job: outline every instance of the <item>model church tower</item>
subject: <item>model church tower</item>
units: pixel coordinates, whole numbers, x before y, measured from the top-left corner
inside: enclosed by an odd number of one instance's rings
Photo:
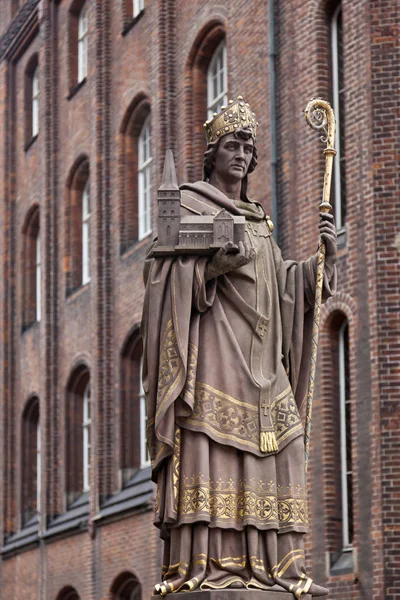
[[[164,250],[164,252],[174,252],[176,246],[179,242],[180,216],[180,200],[181,194],[177,182],[173,154],[171,150],[167,150],[164,165],[162,183],[158,191],[158,250]]]

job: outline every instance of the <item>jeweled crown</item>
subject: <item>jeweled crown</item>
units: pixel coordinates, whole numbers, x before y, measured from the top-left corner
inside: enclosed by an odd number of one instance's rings
[[[221,106],[221,113],[213,113],[213,119],[205,121],[204,126],[207,143],[213,142],[225,135],[233,132],[240,128],[250,128],[252,132],[254,139],[256,139],[257,122],[255,115],[251,110],[249,104],[245,103],[242,96],[238,96],[235,101],[229,99],[228,106]]]

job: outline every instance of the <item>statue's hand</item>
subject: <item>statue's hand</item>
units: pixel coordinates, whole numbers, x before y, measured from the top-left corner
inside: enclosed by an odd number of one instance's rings
[[[325,260],[328,265],[333,267],[336,261],[337,255],[337,236],[335,224],[333,215],[328,213],[320,213],[320,217],[319,228],[321,238],[325,245],[326,251],[326,256]]]
[[[232,242],[228,242],[217,251],[210,262],[208,263],[205,276],[207,281],[230,271],[248,264],[255,256],[255,251],[248,242],[238,242],[239,252],[234,254],[229,252],[232,248],[234,244]]]

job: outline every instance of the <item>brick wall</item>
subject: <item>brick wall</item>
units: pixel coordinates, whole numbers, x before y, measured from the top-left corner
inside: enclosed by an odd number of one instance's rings
[[[88,0],[89,43],[87,79],[71,91],[69,1],[3,1],[0,8],[0,182],[0,252],[1,256],[0,301],[1,470],[0,529],[7,538],[21,534],[21,416],[28,397],[39,395],[42,436],[42,508],[36,541],[4,554],[0,566],[0,587],[5,597],[55,599],[63,587],[73,585],[82,598],[111,598],[110,588],[120,573],[127,570],[141,581],[145,598],[157,580],[161,557],[150,509],[107,519],[101,518],[104,503],[121,491],[121,448],[120,381],[121,354],[128,337],[140,321],[143,292],[142,265],[150,238],[129,245],[124,220],[127,210],[124,178],[133,158],[124,152],[128,120],[142,101],[151,106],[153,146],[153,199],[160,180],[165,149],[174,150],[179,181],[200,177],[203,148],[204,65],[218,41],[226,39],[230,98],[243,93],[259,120],[259,165],[250,180],[250,195],[271,211],[271,177],[268,2],[230,0],[145,0],[145,12],[130,23],[125,0]],[[399,0],[342,0],[344,48],[347,204],[346,243],[338,252],[339,294],[322,308],[320,370],[315,397],[309,481],[311,525],[307,543],[308,557],[315,580],[331,588],[331,599],[399,600],[398,532],[399,512],[395,501],[399,483],[399,269],[399,122],[398,88],[400,67]],[[318,135],[306,126],[302,112],[311,96],[331,96],[329,20],[336,4],[329,0],[282,0],[276,2],[279,240],[284,256],[302,260],[315,251],[324,159]],[[355,533],[352,570],[333,576],[328,564],[337,507],[335,433],[332,424],[335,373],[330,357],[332,318],[340,312],[349,322],[353,447]],[[88,511],[82,531],[46,538],[49,523],[66,512],[66,387],[72,371],[81,363],[88,365],[95,408],[92,431],[94,457]],[[91,282],[68,294],[68,184],[81,158],[88,159],[91,185]],[[42,254],[42,320],[22,332],[24,278],[21,262],[23,225],[33,205],[39,205]],[[39,135],[26,150],[24,81],[27,67],[37,53],[40,85]]]

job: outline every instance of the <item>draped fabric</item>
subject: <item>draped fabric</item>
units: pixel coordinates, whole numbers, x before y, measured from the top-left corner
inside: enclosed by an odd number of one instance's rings
[[[148,412],[148,439],[157,494],[156,523],[165,542],[165,563],[161,593],[187,589],[225,587],[234,583],[264,589],[280,586],[298,595],[319,590],[305,574],[302,535],[307,529],[307,509],[304,477],[303,414],[311,327],[310,310],[314,300],[316,257],[303,262],[284,261],[267,225],[263,208],[257,203],[230,200],[210,184],[202,182],[182,187],[182,214],[216,214],[221,208],[246,216],[246,238],[255,250],[255,258],[249,264],[206,282],[207,257],[187,256],[154,259],[150,250],[145,269],[146,290],[142,324],[144,347],[143,380]],[[324,284],[324,298],[334,293],[335,273],[326,272]],[[265,436],[275,441],[273,446],[265,445]]]

